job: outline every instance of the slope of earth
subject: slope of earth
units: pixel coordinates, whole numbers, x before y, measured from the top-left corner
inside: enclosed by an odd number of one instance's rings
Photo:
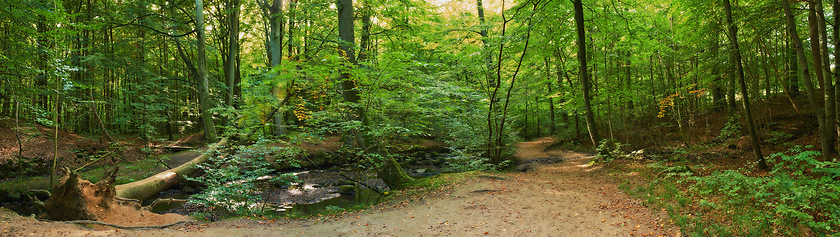
[[[555,157],[565,160],[559,163],[537,166],[524,173],[488,174],[472,175],[460,182],[437,191],[407,198],[402,201],[382,204],[368,210],[329,217],[314,218],[302,220],[231,220],[213,223],[190,223],[159,230],[96,230],[67,224],[39,222],[3,212],[0,218],[0,236],[14,236],[34,234],[40,236],[292,236],[375,236],[392,235],[415,236],[462,236],[471,235],[506,236],[678,236],[680,231],[672,227],[661,212],[643,207],[640,202],[623,194],[600,167],[587,165],[591,157],[586,154],[544,149],[554,141],[544,137],[533,142],[519,144],[519,154],[524,159]]]

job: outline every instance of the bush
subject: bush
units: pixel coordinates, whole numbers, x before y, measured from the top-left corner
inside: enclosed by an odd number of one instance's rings
[[[719,135],[715,140],[721,142],[726,141],[733,138],[738,137],[742,134],[742,128],[739,121],[740,115],[736,114],[729,116],[728,120],[720,131]]]
[[[601,140],[596,150],[598,153],[596,156],[599,162],[602,162],[606,163],[622,157],[626,157],[623,151],[619,150],[625,145],[613,139],[605,139]]]
[[[192,195],[190,203],[214,209],[221,209],[235,216],[246,216],[263,214],[266,206],[261,203],[261,198],[258,194],[257,181],[280,182],[288,185],[295,177],[288,175],[271,175],[275,171],[271,167],[271,163],[266,159],[268,154],[280,154],[286,157],[291,157],[298,154],[295,150],[278,147],[268,147],[269,140],[262,140],[255,145],[238,147],[229,154],[212,154],[210,162],[198,166],[206,173],[202,176],[193,178],[188,177],[186,179],[204,184],[206,188],[200,193]]]
[[[733,207],[752,208],[759,210],[766,210],[751,217],[755,220],[765,221],[777,226],[781,227],[792,235],[802,235],[797,231],[803,226],[818,234],[836,234],[840,225],[840,180],[840,167],[837,163],[819,161],[814,158],[821,154],[816,151],[803,151],[799,146],[791,150],[792,155],[778,153],[770,155],[768,162],[778,161],[769,176],[757,177],[748,176],[738,171],[728,170],[703,177],[691,177],[698,183],[692,187],[705,195],[716,194],[725,196],[729,205]]]

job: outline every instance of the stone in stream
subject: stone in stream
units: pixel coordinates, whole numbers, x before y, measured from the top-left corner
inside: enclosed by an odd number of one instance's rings
[[[356,193],[357,187],[352,185],[341,185],[338,192],[343,195],[352,195]]]
[[[343,179],[341,181],[340,179],[337,183],[338,186],[353,185],[355,185],[355,182],[349,180]]]

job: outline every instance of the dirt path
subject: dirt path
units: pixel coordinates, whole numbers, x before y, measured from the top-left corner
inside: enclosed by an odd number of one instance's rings
[[[642,206],[639,201],[625,196],[610,180],[602,170],[587,165],[589,154],[560,151],[542,151],[554,141],[546,138],[519,144],[518,155],[524,159],[559,158],[567,160],[559,163],[532,167],[528,172],[485,175],[475,176],[435,194],[339,217],[325,220],[298,220],[273,222],[267,221],[235,220],[206,224],[187,224],[161,230],[112,230],[96,231],[70,225],[13,220],[20,218],[0,213],[0,236],[16,236],[34,234],[38,236],[286,236],[470,236],[478,235],[491,236],[679,236],[678,230],[670,228],[661,218],[665,216]]]

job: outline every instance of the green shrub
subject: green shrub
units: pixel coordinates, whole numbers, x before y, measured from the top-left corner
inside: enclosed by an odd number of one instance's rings
[[[789,234],[798,235],[797,231],[803,226],[818,234],[836,234],[840,225],[840,180],[840,167],[837,163],[819,161],[814,158],[821,154],[816,151],[804,151],[797,147],[791,150],[792,155],[781,153],[772,154],[767,161],[778,162],[768,176],[755,177],[746,175],[738,171],[730,170],[719,172],[703,177],[692,177],[688,179],[698,182],[692,187],[703,195],[721,195],[725,197],[728,205],[736,208],[755,209],[760,211],[751,213],[753,219],[767,222],[780,227]]]
[[[598,153],[596,156],[599,162],[607,163],[619,158],[626,157],[623,151],[619,150],[625,145],[613,139],[605,139],[601,140],[596,150]]]
[[[739,120],[740,116],[736,113],[730,116],[724,126],[721,130],[718,137],[714,140],[725,141],[733,138],[741,136],[742,132],[742,128]]]
[[[288,148],[267,146],[271,140],[262,140],[255,145],[237,147],[229,154],[212,154],[211,161],[198,166],[205,172],[203,176],[186,179],[204,184],[207,188],[202,192],[191,196],[190,203],[214,209],[220,208],[234,216],[247,216],[264,214],[266,208],[257,192],[257,181],[265,180],[269,182],[289,184],[295,177],[288,175],[271,175],[274,171],[266,158],[270,155],[281,155],[280,159],[297,155],[299,151]]]

